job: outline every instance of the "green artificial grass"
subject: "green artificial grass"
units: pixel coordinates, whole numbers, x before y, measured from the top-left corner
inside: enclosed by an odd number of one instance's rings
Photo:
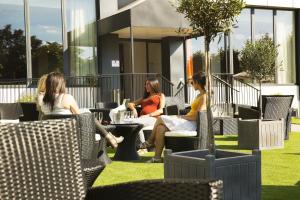
[[[300,124],[300,118],[292,117],[291,119],[291,123],[294,124]]]
[[[291,133],[289,141],[285,141],[285,149],[267,150],[262,151],[262,200],[296,200],[300,199],[300,133]],[[105,168],[94,184],[94,186],[104,185],[146,179],[156,179],[163,178],[163,164],[161,163],[150,164],[144,162],[152,157],[154,153],[148,153],[141,156],[142,160],[134,162],[126,162],[114,161]],[[249,153],[252,151],[246,150],[238,150],[237,145],[237,136],[216,136],[217,149],[226,149],[232,151],[236,151]],[[113,152],[110,151],[109,155],[113,157]]]

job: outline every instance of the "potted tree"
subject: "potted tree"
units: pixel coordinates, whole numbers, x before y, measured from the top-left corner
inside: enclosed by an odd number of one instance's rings
[[[177,0],[176,5],[177,11],[183,14],[189,21],[193,31],[190,35],[199,36],[204,36],[205,46],[205,60],[207,91],[207,104],[208,138],[207,150],[201,150],[173,153],[169,150],[165,150],[164,167],[165,179],[180,178],[188,178],[192,179],[199,178],[211,178],[223,180],[224,184],[223,193],[224,191],[224,199],[260,199],[261,179],[261,164],[260,151],[253,151],[252,155],[240,153],[216,150],[212,125],[211,102],[212,91],[211,78],[210,55],[209,46],[212,40],[221,32],[229,31],[235,21],[235,18],[239,15],[245,4],[243,0]]]
[[[251,109],[247,108],[243,108],[243,109],[247,116],[251,111],[259,114],[259,119],[239,120],[238,126],[239,130],[238,143],[240,148],[257,148],[261,149],[284,148],[284,119],[279,120],[263,120],[264,116],[262,110],[263,110],[262,105],[263,99],[261,93],[261,85],[262,81],[268,82],[274,80],[276,68],[280,64],[276,63],[277,58],[278,54],[278,45],[275,45],[272,39],[266,34],[259,39],[252,43],[249,39],[245,44],[245,46],[241,53],[240,59],[242,70],[249,74],[250,78],[254,81],[258,82],[260,91],[259,109],[258,111]],[[279,98],[279,96],[274,96],[274,100],[272,102],[275,106],[275,99]],[[283,98],[291,98],[289,97],[280,97]],[[276,109],[274,108],[268,108],[271,109]]]

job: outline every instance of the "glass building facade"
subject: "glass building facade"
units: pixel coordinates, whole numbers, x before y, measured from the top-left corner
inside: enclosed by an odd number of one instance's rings
[[[278,50],[279,54],[277,60],[277,65],[278,67],[275,73],[274,82],[280,84],[292,84],[296,82],[296,77],[295,73],[296,69],[295,60],[295,20],[294,11],[251,8],[245,8],[237,18],[237,23],[231,32],[229,37],[222,34],[215,39],[210,46],[212,69],[213,73],[231,73],[235,74],[242,71],[239,61],[239,55],[244,46],[245,42],[248,40],[254,41],[261,38],[263,35],[267,34],[273,39],[275,44],[279,45]],[[187,73],[189,77],[193,73],[199,71],[204,71],[204,41],[202,36],[199,38],[187,39]]]
[[[81,1],[79,0],[0,0],[0,78],[3,79],[32,77],[35,78],[39,77],[43,74],[53,71],[60,71],[67,75],[78,76],[95,74],[97,70],[97,44],[96,13],[95,0],[89,0]]]

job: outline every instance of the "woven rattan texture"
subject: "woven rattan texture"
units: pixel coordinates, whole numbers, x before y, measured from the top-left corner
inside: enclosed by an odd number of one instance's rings
[[[80,140],[80,144],[82,148],[81,153],[82,159],[92,159],[95,140],[96,127],[95,126],[95,118],[93,113],[85,113],[76,116],[78,124],[80,131],[80,136],[81,136]]]
[[[65,119],[63,120],[55,120],[28,122],[13,124],[0,125],[0,139],[1,143],[0,147],[0,200],[23,199],[84,199],[85,193],[85,189],[81,167],[76,124],[75,119]]]
[[[176,181],[154,180],[149,180],[147,181],[140,181],[124,183],[120,184],[94,188],[88,192],[87,199],[92,200],[99,199],[99,197],[109,197],[110,200],[206,200],[210,199],[215,200],[221,199],[222,186],[222,182],[220,181],[211,182],[207,181],[196,181],[186,180]]]

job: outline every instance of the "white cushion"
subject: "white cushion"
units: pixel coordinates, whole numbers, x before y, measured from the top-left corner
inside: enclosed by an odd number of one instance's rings
[[[155,126],[146,126],[141,129],[143,130],[153,130],[153,127]]]
[[[0,123],[6,124],[7,123],[19,123],[19,119],[12,120],[10,119],[2,119],[1,118]]]
[[[195,131],[178,130],[177,130],[175,131],[169,131],[165,133],[165,136],[170,137],[192,137],[197,136],[197,132]]]

